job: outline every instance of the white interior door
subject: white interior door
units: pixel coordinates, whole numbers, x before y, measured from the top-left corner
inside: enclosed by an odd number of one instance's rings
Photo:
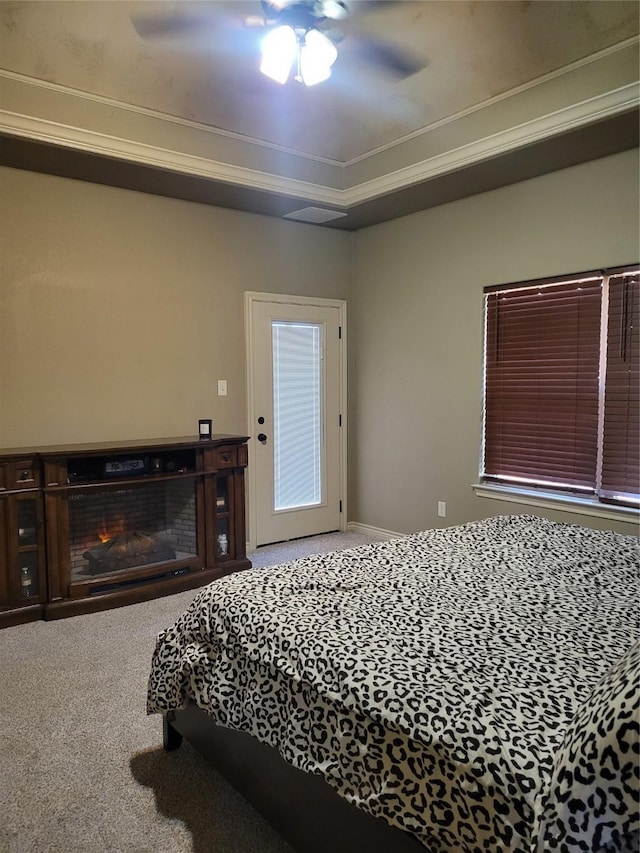
[[[345,305],[342,301],[247,293],[246,304],[250,433],[249,482],[249,526],[251,547],[342,529],[345,509],[343,491],[345,460],[346,421],[344,414],[345,383],[343,350],[345,341]]]

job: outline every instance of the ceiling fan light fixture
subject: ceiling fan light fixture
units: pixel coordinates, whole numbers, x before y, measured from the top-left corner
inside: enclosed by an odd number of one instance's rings
[[[331,68],[337,57],[337,48],[330,39],[314,27],[307,29],[282,24],[270,31],[262,41],[262,59],[259,71],[280,84],[284,84],[289,77],[294,61],[296,65],[296,80],[310,87],[327,79],[331,73]]]
[[[337,49],[330,39],[315,28],[306,31],[300,47],[300,74],[304,83],[308,86],[315,85],[329,78],[331,72],[331,68],[337,57]]]
[[[284,84],[287,80],[298,50],[298,40],[295,32],[290,26],[279,26],[266,35],[262,44],[262,59],[260,67],[261,72],[280,84]]]

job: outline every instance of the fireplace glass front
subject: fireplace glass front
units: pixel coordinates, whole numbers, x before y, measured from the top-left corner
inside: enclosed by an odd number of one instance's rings
[[[157,566],[161,572],[168,563],[197,559],[197,535],[195,481],[191,477],[122,487],[101,488],[72,493],[69,497],[69,517],[71,581],[77,581]]]

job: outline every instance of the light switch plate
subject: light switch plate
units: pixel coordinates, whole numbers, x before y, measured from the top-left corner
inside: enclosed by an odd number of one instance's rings
[[[227,396],[227,380],[219,379],[218,382],[218,396]]]

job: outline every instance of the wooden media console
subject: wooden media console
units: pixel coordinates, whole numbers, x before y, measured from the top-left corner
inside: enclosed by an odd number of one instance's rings
[[[244,471],[247,464],[247,436],[215,435],[209,439],[194,437],[0,450],[0,628],[36,619],[52,619],[116,607],[203,585],[219,577],[252,566],[246,556]]]

